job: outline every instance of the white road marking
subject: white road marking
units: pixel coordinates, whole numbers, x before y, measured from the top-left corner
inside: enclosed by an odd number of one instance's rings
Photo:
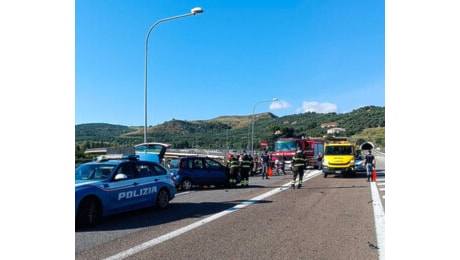
[[[176,193],[175,197],[176,196],[180,196],[192,193],[189,191],[185,192],[180,192]]]
[[[378,250],[379,260],[384,260],[385,258],[385,214],[381,202],[379,193],[377,189],[377,184],[376,186],[375,182],[371,182],[371,191],[373,204],[376,233]]]
[[[106,258],[106,260],[124,259],[146,249],[154,246],[168,240],[180,235],[191,230],[201,226],[207,224],[212,221],[231,213],[271,196],[284,190],[290,188],[291,181],[279,187],[271,190],[265,193],[243,202],[231,208],[215,214],[184,227],[169,233],[153,239],[119,253],[110,257]],[[307,170],[307,173],[304,177],[303,183],[317,175],[321,174],[321,171],[311,171]]]

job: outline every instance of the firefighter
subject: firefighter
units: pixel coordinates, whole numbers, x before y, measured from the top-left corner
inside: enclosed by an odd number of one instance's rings
[[[300,189],[301,188],[304,174],[304,169],[305,171],[307,161],[306,160],[301,150],[298,150],[294,156],[292,160],[293,179],[292,182],[291,186],[294,190],[296,185],[297,184],[297,188]],[[297,175],[300,178],[296,184]]]
[[[241,176],[241,187],[248,187],[249,185],[249,174],[251,170],[251,161],[248,155],[246,154],[242,155],[240,172]]]
[[[236,187],[237,182],[237,178],[239,171],[239,164],[238,155],[235,153],[230,159],[230,171],[229,184],[230,188],[232,188]]]

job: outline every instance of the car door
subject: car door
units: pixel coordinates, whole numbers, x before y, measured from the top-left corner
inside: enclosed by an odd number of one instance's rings
[[[107,190],[110,191],[110,203],[106,206],[109,211],[118,212],[136,208],[138,207],[138,204],[142,203],[142,198],[140,194],[139,178],[137,176],[137,170],[135,166],[135,162],[124,162],[119,165],[117,169],[114,177],[108,185]],[[118,174],[124,174],[127,178],[118,180],[114,178],[121,175]]]
[[[188,170],[189,172],[189,176],[192,180],[193,184],[198,185],[205,185],[209,184],[212,180],[209,175],[208,175],[206,170],[204,167],[204,162],[202,158],[198,158],[194,157],[192,158],[188,158],[187,163]]]
[[[153,142],[149,142],[151,143],[145,143],[139,144],[134,146],[135,154],[138,155],[141,160],[147,161],[151,161],[155,162],[160,163],[162,162],[167,149],[170,147],[170,144],[159,143]]]
[[[224,184],[228,181],[227,175],[225,169],[225,167],[218,162],[210,158],[205,158],[204,161],[204,165],[207,177],[210,183],[218,185],[220,184]]]
[[[136,162],[136,168],[138,173],[137,180],[137,192],[140,196],[138,202],[144,206],[154,205],[156,201],[157,194],[160,188],[165,185],[165,180],[167,176],[167,170],[158,165],[148,162],[141,162]]]

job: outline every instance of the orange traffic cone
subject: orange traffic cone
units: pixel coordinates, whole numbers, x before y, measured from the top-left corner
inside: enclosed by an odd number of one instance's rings
[[[268,176],[272,177],[273,174],[272,171],[271,167],[269,165],[268,169],[267,174],[268,172]]]
[[[375,182],[376,180],[376,169],[374,169],[372,173],[372,181]]]

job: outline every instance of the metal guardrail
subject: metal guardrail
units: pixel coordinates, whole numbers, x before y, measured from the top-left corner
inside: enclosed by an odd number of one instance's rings
[[[373,150],[374,154],[379,154],[381,156],[385,156],[385,153],[381,151],[375,150]]]
[[[170,155],[171,156],[179,156],[177,155],[185,156],[189,155],[190,156],[194,155],[197,156],[203,156],[216,157],[220,158],[224,160],[229,152],[228,150],[214,149],[176,149],[168,148],[167,153],[166,151],[166,156]],[[134,153],[134,150],[131,148],[99,148],[95,149],[87,149],[84,154],[99,154],[120,153],[125,153],[127,154]],[[385,153],[374,149],[373,152],[381,156],[385,156]]]
[[[214,158],[218,158],[223,160],[227,157],[228,151],[220,150],[216,150],[196,149],[173,149],[169,148],[166,152],[165,157],[169,157],[190,156],[206,156]]]

